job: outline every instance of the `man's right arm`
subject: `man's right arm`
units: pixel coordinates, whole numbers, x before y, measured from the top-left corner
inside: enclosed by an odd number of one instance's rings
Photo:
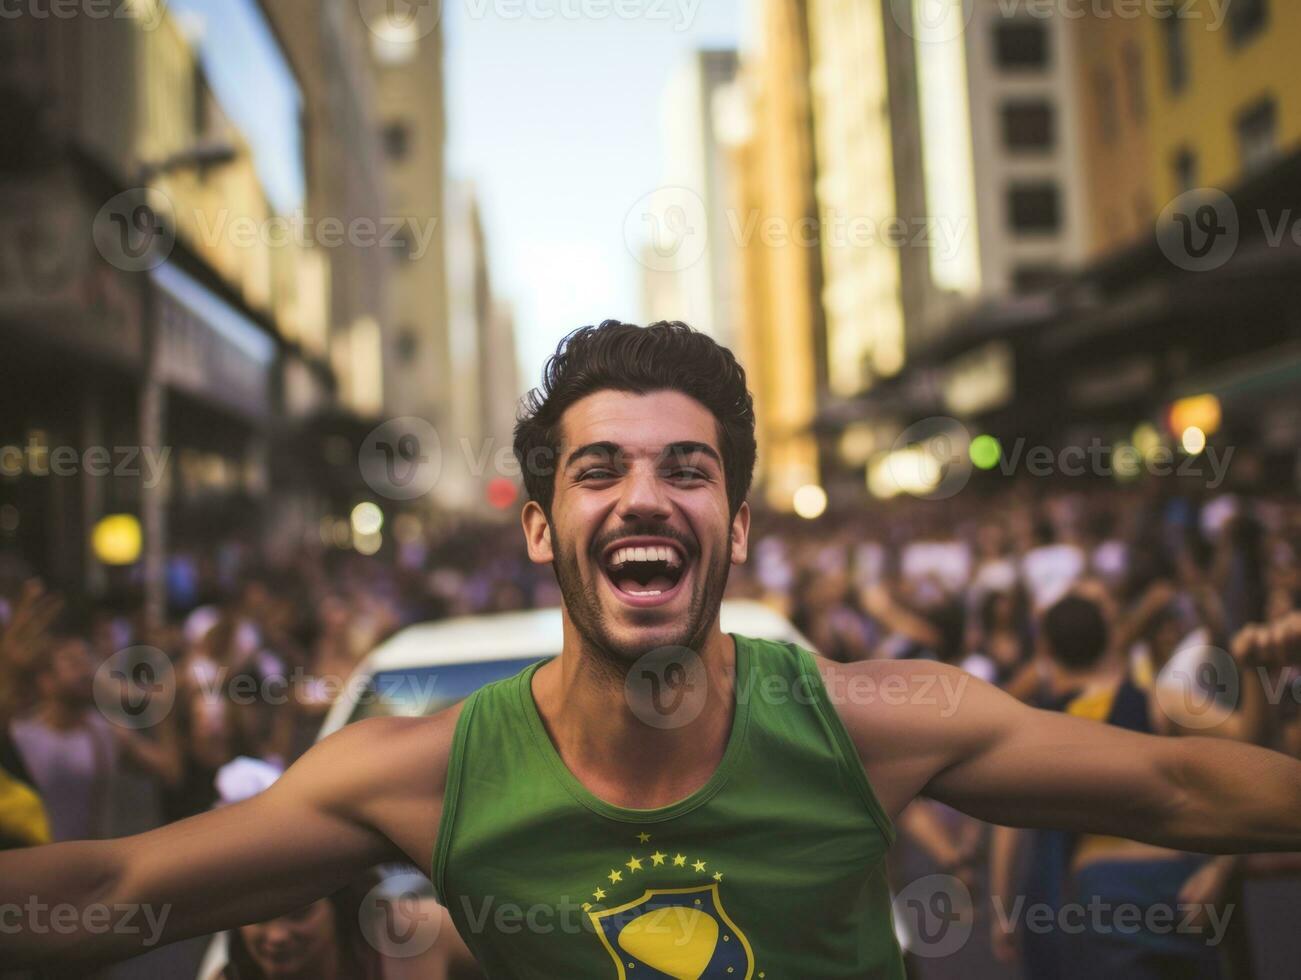
[[[252,799],[137,836],[107,841],[68,843],[0,854],[0,961],[114,960],[139,952],[149,932],[141,923],[158,923],[161,944],[275,917],[329,895],[367,868],[387,860],[409,860],[428,868],[441,809],[447,757],[458,707],[428,719],[376,719],[351,726],[314,747],[268,790]],[[130,911],[135,929],[114,928]],[[56,921],[73,925],[55,929]]]

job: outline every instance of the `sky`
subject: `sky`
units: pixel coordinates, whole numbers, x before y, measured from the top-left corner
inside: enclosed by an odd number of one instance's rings
[[[662,95],[672,74],[699,48],[736,46],[741,32],[743,0],[444,0],[449,174],[472,180],[481,202],[495,292],[513,304],[522,385],[532,386],[559,339],[572,328],[612,317],[636,321],[642,316],[640,268],[624,239],[624,219],[637,200],[660,185],[667,165],[661,150]],[[641,17],[618,17],[616,11],[640,11]]]
[[[449,177],[471,180],[481,203],[494,293],[513,305],[521,385],[532,386],[559,339],[572,328],[612,317],[639,322],[642,316],[641,270],[624,236],[624,221],[639,199],[663,184],[667,163],[661,146],[665,88],[695,50],[738,46],[747,0],[429,0],[440,4],[444,35]],[[214,92],[254,147],[255,164],[274,207],[283,214],[300,207],[304,199],[299,90],[255,0],[170,0],[170,8],[199,48]]]
[[[287,214],[302,206],[305,197],[301,119],[302,96],[295,78],[255,0],[170,0],[169,8],[200,53],[208,81],[216,97],[253,148],[254,164],[269,199],[279,213]]]

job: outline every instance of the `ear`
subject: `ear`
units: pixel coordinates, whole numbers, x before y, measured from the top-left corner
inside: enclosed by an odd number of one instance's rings
[[[747,502],[743,501],[732,521],[730,538],[731,546],[731,560],[733,564],[743,564],[748,558],[748,538],[750,523],[750,511]]]
[[[543,564],[553,562],[554,556],[550,524],[544,511],[535,500],[529,500],[522,509],[521,520],[529,557],[534,563]]]

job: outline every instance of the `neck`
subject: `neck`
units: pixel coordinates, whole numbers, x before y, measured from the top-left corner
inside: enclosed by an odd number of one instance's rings
[[[721,760],[728,743],[736,701],[736,650],[733,638],[720,632],[716,620],[697,651],[699,660],[694,671],[686,674],[678,664],[657,666],[629,679],[630,663],[621,670],[612,667],[609,660],[583,648],[567,622],[566,646],[559,659],[536,671],[532,692],[544,723],[565,765],[596,795],[618,805],[645,808],[665,805],[687,796],[708,781]],[[664,708],[676,705],[683,722],[676,724],[673,712]]]
[[[1114,661],[1110,656],[1106,656],[1093,666],[1087,668],[1071,670],[1059,665],[1055,665],[1059,686],[1065,689],[1078,688],[1089,690],[1111,686],[1119,682],[1124,676],[1122,665]]]

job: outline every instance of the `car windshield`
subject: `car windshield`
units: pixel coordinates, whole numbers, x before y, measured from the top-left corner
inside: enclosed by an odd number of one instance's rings
[[[466,697],[483,685],[515,674],[541,657],[526,657],[380,671],[372,676],[360,693],[357,705],[349,719],[349,723],[373,717],[414,717],[431,715]]]

